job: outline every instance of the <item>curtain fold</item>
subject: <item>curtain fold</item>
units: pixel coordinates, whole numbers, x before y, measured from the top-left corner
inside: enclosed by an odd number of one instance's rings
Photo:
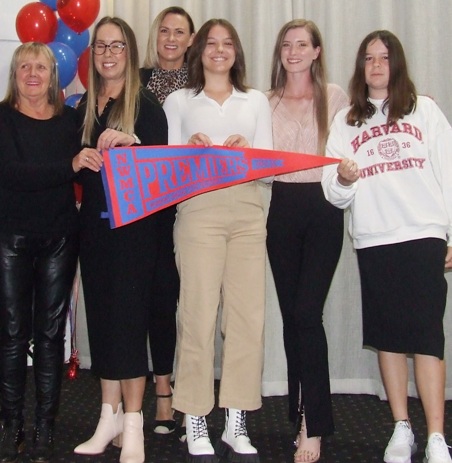
[[[191,14],[197,29],[207,20],[213,17],[223,17],[232,22],[239,32],[245,51],[249,85],[264,91],[269,85],[272,50],[277,33],[284,23],[296,17],[311,19],[318,25],[324,39],[329,79],[347,89],[359,43],[370,32],[377,29],[389,29],[397,35],[403,44],[408,59],[411,75],[417,86],[419,93],[429,95],[436,100],[448,118],[452,121],[452,94],[444,77],[452,74],[452,58],[448,51],[448,44],[452,42],[452,2],[444,0],[356,0],[126,0],[101,0],[101,14],[119,15],[132,26],[137,36],[141,59],[144,58],[149,28],[155,16],[163,9],[172,5],[182,6]]]
[[[359,43],[370,32],[377,29],[389,29],[399,37],[406,52],[411,76],[419,93],[431,96],[439,105],[448,118],[452,122],[452,95],[448,77],[452,75],[452,54],[448,52],[448,44],[452,43],[452,2],[442,0],[322,0],[102,0],[101,15],[108,14],[123,17],[136,31],[142,61],[144,57],[150,23],[162,9],[172,5],[182,6],[191,14],[197,29],[207,20],[213,17],[225,17],[237,28],[245,50],[249,85],[264,91],[269,87],[270,69],[274,42],[281,25],[294,18],[303,17],[315,21],[323,35],[329,79],[347,89]],[[324,319],[329,345],[332,393],[367,393],[385,397],[379,374],[376,353],[361,348],[361,307],[359,277],[355,254],[350,239],[346,233],[341,257],[326,305]],[[271,272],[268,266],[266,321],[265,365],[263,376],[263,395],[281,395],[287,392],[285,360],[282,336],[282,323]],[[452,342],[452,292],[448,299],[444,323],[446,334],[446,361],[449,356],[446,397],[452,400],[452,364],[450,357]],[[78,345],[82,367],[90,366],[88,342],[84,322],[83,298],[81,298],[78,315]],[[412,367],[410,362],[410,375],[409,394],[416,397]],[[217,377],[221,371],[220,358],[218,354],[216,366]],[[268,204],[270,199],[269,189],[262,190]],[[216,341],[218,352],[222,346],[219,333]],[[445,278],[452,284],[452,273],[448,273]]]

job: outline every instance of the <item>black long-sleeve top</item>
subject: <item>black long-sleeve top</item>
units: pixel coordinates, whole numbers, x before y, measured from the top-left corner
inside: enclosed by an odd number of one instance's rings
[[[145,146],[156,145],[167,145],[168,141],[168,130],[166,116],[161,106],[153,93],[143,87],[140,91],[140,104],[138,116],[134,127],[135,133],[141,141],[141,145]],[[95,225],[101,218],[101,213],[107,212],[107,205],[100,171],[99,173],[85,169],[81,172],[80,179],[83,189],[82,198],[81,215],[82,227]],[[93,137],[93,146],[101,134],[107,127],[108,116],[114,103],[115,99],[110,99],[104,109],[101,115],[97,114],[98,123],[95,125]],[[83,120],[86,109],[86,94],[82,98],[77,109],[81,122]]]
[[[78,212],[76,207],[73,181],[76,175],[72,167],[72,158],[80,151],[77,130],[77,114],[73,108],[65,106],[62,114],[46,120],[40,120],[29,117],[2,102],[0,106],[0,232],[19,234],[29,234],[47,236],[58,236],[76,231],[78,227]]]

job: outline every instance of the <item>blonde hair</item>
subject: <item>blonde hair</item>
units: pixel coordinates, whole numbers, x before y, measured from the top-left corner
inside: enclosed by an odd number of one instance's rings
[[[103,85],[103,81],[94,64],[92,47],[97,38],[97,33],[100,27],[107,24],[112,24],[118,27],[121,31],[124,38],[125,45],[125,51],[127,55],[124,86],[121,92],[117,98],[108,117],[107,126],[114,129],[119,130],[130,135],[134,133],[134,126],[139,110],[139,93],[141,85],[139,74],[139,57],[136,39],[133,31],[129,25],[121,18],[106,16],[99,21],[94,28],[89,59],[88,87],[85,116],[83,125],[82,144],[91,146],[94,142],[92,138],[96,120],[96,111],[97,97]]]
[[[174,14],[182,16],[187,20],[189,27],[189,34],[191,35],[195,33],[195,29],[193,21],[191,17],[182,7],[172,6],[161,11],[156,17],[152,23],[150,30],[147,47],[145,58],[143,63],[143,67],[148,69],[151,68],[156,68],[160,67],[157,45],[159,30],[163,21],[168,14]]]
[[[6,94],[2,102],[7,104],[12,107],[16,107],[19,102],[19,93],[16,78],[16,74],[18,63],[22,60],[24,56],[29,55],[37,56],[41,54],[50,62],[50,84],[48,90],[48,103],[53,107],[55,115],[61,114],[64,106],[64,102],[61,96],[59,80],[57,69],[57,63],[54,55],[50,47],[40,42],[28,42],[19,46],[14,53],[10,65]]]

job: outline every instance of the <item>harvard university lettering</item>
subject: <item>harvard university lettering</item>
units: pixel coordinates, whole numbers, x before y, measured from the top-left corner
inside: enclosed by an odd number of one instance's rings
[[[360,170],[360,177],[363,178],[370,177],[379,174],[392,171],[397,171],[415,168],[422,169],[425,161],[425,159],[419,158],[409,158],[391,162],[380,163],[365,167]]]
[[[378,126],[374,126],[367,130],[363,130],[360,135],[351,141],[354,155],[360,147],[368,141],[374,138],[386,136],[390,134],[399,133],[405,133],[411,135],[416,138],[420,141],[422,141],[422,134],[420,130],[416,127],[411,124],[400,121],[392,124],[382,124]]]

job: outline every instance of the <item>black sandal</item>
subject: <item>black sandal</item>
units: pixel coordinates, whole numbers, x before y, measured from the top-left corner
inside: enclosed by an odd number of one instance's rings
[[[172,433],[175,431],[176,427],[176,423],[175,419],[172,419],[168,420],[155,420],[154,423],[154,433],[163,435]],[[172,393],[164,395],[156,394],[157,400],[159,399],[163,399],[172,398],[173,394]]]

